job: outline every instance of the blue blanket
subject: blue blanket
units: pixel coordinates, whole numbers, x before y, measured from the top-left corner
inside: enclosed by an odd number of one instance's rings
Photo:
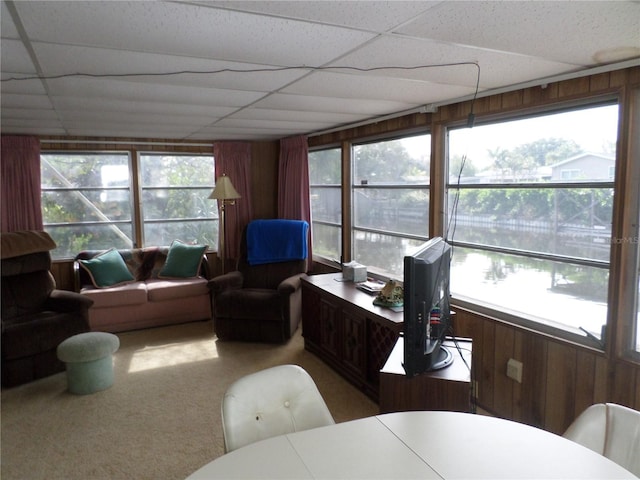
[[[294,220],[275,219],[273,220],[254,220],[248,224],[246,233],[247,245],[247,258],[250,265],[281,262],[307,259],[307,233],[309,226],[306,221]]]

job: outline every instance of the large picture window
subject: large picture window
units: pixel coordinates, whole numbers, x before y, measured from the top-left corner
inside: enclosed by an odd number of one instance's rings
[[[214,187],[214,156],[145,153],[140,155],[139,169],[140,171],[141,205],[144,245],[169,245],[176,238],[185,242],[206,244],[212,247],[216,245],[218,233],[218,215],[215,201],[207,198]]]
[[[468,302],[533,322],[600,339],[607,319],[608,292],[618,114],[618,105],[610,103],[514,120],[449,130],[449,176],[448,191],[449,223],[447,238],[454,246],[451,274],[452,296],[460,302]]]
[[[387,277],[402,278],[404,256],[428,239],[429,231],[430,135],[418,135],[410,137],[357,144],[353,145],[352,164],[352,183],[351,187],[353,211],[352,234],[353,259],[373,272]]]
[[[311,151],[308,156],[309,166],[310,189],[312,220],[312,242],[314,256],[318,256],[333,262],[341,262],[341,246],[342,218],[341,195],[341,148],[333,148],[323,150]]]
[[[128,153],[60,153],[41,153],[41,173],[42,207],[44,228],[56,242],[57,247],[52,253],[53,259],[72,258],[80,251],[87,249],[130,248],[133,244],[132,201],[131,194],[130,159]]]

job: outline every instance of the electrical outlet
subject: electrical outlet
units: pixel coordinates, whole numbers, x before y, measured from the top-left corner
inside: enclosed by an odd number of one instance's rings
[[[507,367],[507,377],[511,378],[519,383],[522,383],[522,374],[523,366],[522,362],[516,360],[512,358],[508,360]]]

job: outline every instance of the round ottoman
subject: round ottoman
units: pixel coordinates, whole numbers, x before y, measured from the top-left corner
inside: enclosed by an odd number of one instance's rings
[[[57,357],[66,364],[66,369],[68,388],[71,393],[83,395],[107,389],[113,385],[114,378],[112,354],[118,350],[120,342],[117,336],[109,333],[101,332],[89,332],[72,336],[59,344],[57,348]]]

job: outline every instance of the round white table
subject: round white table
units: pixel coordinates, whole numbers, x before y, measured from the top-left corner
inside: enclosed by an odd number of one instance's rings
[[[597,479],[608,480],[637,477],[610,460],[582,446],[557,435],[524,424],[486,416],[452,412],[419,411],[391,413],[280,436],[254,443],[217,458],[189,476],[187,480],[216,479],[417,479]]]

